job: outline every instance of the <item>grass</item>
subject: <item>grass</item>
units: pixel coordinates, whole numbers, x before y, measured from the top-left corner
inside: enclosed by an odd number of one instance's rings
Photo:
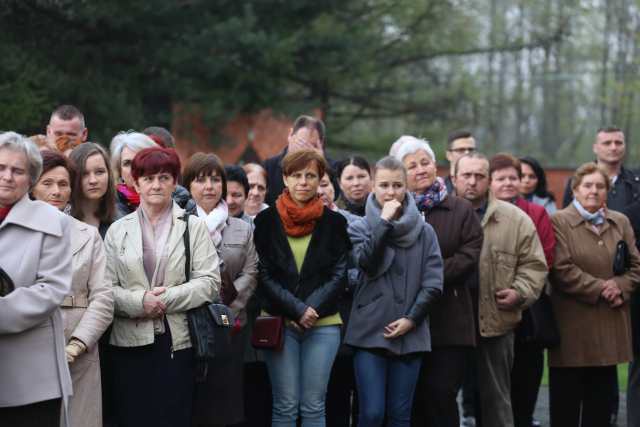
[[[628,374],[628,364],[619,364],[617,367],[618,378],[619,384],[619,389],[622,391],[626,391],[627,386]],[[542,385],[548,386],[548,368],[547,357],[547,353],[545,350],[545,356],[544,369],[542,381]]]

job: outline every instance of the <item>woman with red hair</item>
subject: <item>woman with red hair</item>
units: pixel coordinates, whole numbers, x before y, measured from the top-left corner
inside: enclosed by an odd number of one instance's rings
[[[153,147],[138,151],[131,164],[132,183],[140,197],[140,208],[117,221],[108,230],[105,241],[107,256],[107,278],[113,286],[115,312],[110,341],[112,348],[113,378],[116,401],[117,422],[119,426],[191,426],[192,399],[194,384],[194,362],[186,315],[187,311],[213,300],[217,294],[220,283],[218,257],[204,222],[193,216],[185,217],[184,212],[172,199],[180,169],[180,160],[173,149]],[[185,245],[182,238],[188,225],[190,238],[190,281],[186,279]]]

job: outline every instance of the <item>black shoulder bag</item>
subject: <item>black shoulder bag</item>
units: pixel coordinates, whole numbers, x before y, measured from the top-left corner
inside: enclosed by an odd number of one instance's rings
[[[613,274],[616,276],[624,275],[629,269],[631,263],[629,249],[627,244],[624,240],[620,240],[616,246],[616,252],[614,257],[613,268]]]
[[[208,363],[214,360],[219,361],[229,360],[233,356],[231,342],[231,332],[235,322],[233,314],[229,307],[216,301],[212,303],[206,303],[199,307],[187,311],[188,326],[196,365],[196,382],[205,382],[208,372]],[[190,243],[188,213],[182,217],[186,224],[184,236],[185,256],[185,275],[186,281],[190,281]]]
[[[3,297],[15,290],[15,286],[10,276],[6,273],[4,269],[0,268],[0,297]]]

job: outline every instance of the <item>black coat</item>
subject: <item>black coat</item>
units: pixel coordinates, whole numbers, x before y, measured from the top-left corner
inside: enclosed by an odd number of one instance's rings
[[[638,290],[636,290],[631,294],[630,307],[632,334],[632,339],[634,356],[636,357],[640,356],[640,294]],[[640,251],[640,202],[634,202],[628,206],[622,211],[629,219],[635,235],[636,241],[636,246]]]
[[[346,219],[340,214],[325,208],[313,232],[300,273],[298,270],[280,218],[276,208],[272,206],[259,213],[255,220],[254,240],[259,259],[259,279],[258,290],[262,298],[263,308],[271,314],[284,316],[296,321],[301,317],[309,306],[314,307],[320,318],[335,314],[338,310],[338,300],[346,285],[347,257],[351,246],[347,231]]]

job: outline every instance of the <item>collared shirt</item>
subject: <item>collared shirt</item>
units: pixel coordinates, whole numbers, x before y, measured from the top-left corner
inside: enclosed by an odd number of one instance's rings
[[[485,199],[481,206],[477,208],[474,208],[475,212],[478,217],[478,219],[482,222],[483,219],[488,207],[488,199]]]

